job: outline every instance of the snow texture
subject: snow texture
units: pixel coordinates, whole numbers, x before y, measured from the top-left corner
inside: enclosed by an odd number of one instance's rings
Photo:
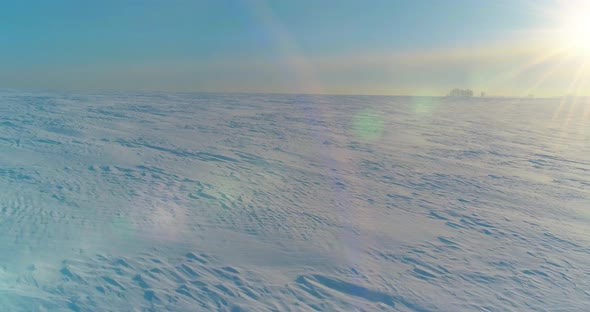
[[[66,93],[1,91],[0,98],[0,306],[2,311],[519,311],[589,311],[590,302],[590,102],[583,99],[530,99],[272,95],[262,94]]]

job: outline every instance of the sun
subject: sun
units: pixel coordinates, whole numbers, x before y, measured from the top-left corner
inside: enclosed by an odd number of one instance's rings
[[[569,1],[563,5],[559,13],[560,26],[557,34],[558,34],[562,47],[574,54],[590,58],[590,1]]]

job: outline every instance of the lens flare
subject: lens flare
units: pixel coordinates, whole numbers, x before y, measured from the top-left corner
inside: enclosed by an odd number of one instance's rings
[[[413,97],[412,100],[412,104],[414,112],[416,115],[425,116],[431,116],[435,108],[436,104],[433,97],[420,96],[418,97]]]
[[[136,226],[129,217],[125,215],[119,214],[113,218],[111,225],[112,234],[119,239],[128,240],[134,239],[135,234],[136,230]]]
[[[380,138],[382,134],[383,126],[384,122],[380,115],[377,111],[373,110],[365,110],[356,114],[354,118],[353,127],[355,133],[357,137],[367,141],[372,141]]]

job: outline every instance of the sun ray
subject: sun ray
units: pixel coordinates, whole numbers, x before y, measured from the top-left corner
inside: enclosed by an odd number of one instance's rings
[[[553,120],[557,118],[560,114],[566,103],[569,100],[571,93],[575,88],[578,82],[584,73],[586,72],[587,62],[584,62],[579,68],[573,78],[568,87],[566,92],[566,96],[563,97],[552,118]]]
[[[544,54],[539,55],[534,59],[527,63],[517,68],[510,72],[511,76],[515,76],[525,71],[555,59],[559,57],[564,55],[567,49],[560,47],[552,50]]]
[[[578,135],[584,135],[585,131],[585,127],[589,126],[587,122],[588,118],[588,114],[590,113],[590,98],[586,96],[582,98],[582,101],[580,109],[580,113],[577,120],[578,124],[577,131]],[[584,85],[582,87],[583,90],[588,90],[588,89],[590,85],[590,79],[586,77]]]
[[[501,85],[506,83],[512,81],[520,75],[541,65],[551,63],[552,61],[559,60],[559,62],[565,62],[567,59],[567,50],[563,47],[558,47],[550,50],[544,53],[539,54],[531,60],[521,65],[503,73],[489,80],[487,84],[494,85]]]
[[[567,113],[564,118],[563,123],[560,129],[560,137],[563,138],[566,134],[567,129],[568,131],[570,121],[571,121],[574,109],[576,108],[579,100],[579,89],[578,87],[584,76],[587,72],[587,66],[588,62],[586,60],[580,67],[570,85],[568,88],[568,94],[573,92],[573,96],[567,96],[563,98],[559,105],[558,110],[554,116],[554,118],[562,112],[560,112],[561,108],[566,109],[567,104],[565,106],[564,103],[570,103],[568,108],[567,106]]]
[[[529,87],[526,91],[521,94],[521,96],[527,96],[530,94],[544,82],[556,72],[567,60],[566,58],[562,58],[562,59],[558,61],[558,62],[551,66],[551,68],[544,73],[537,79],[533,85]]]

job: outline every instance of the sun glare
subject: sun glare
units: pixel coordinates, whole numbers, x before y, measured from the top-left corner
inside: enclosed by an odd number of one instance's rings
[[[590,57],[590,2],[584,1],[575,1],[571,2],[568,2],[568,5],[564,6],[559,15],[561,27],[558,34],[562,43],[563,47],[573,53],[586,57]]]
[[[523,43],[528,44],[532,47],[531,59],[513,70],[513,76],[540,69],[532,85],[523,95],[528,94],[542,87],[545,82],[559,80],[564,89],[563,95],[580,96],[588,96],[590,88],[590,0],[553,0],[549,2],[538,3],[531,6],[531,12],[535,12],[541,22],[538,29],[531,29],[529,38],[522,37]]]

